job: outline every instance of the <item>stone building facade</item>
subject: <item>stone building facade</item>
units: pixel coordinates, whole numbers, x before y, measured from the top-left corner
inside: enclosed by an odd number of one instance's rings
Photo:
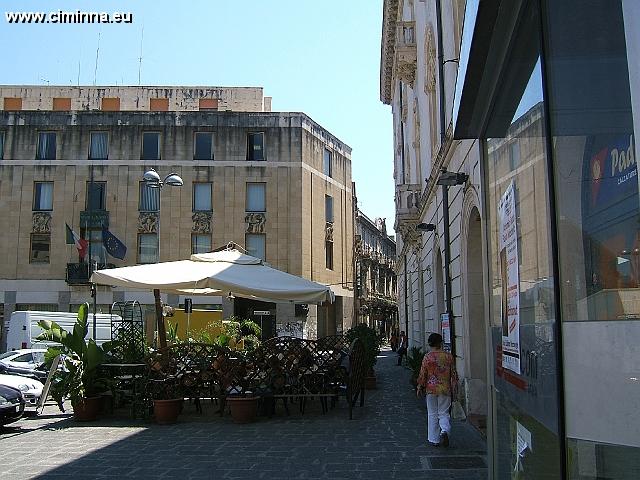
[[[65,224],[90,241],[92,261],[103,267],[186,259],[192,252],[206,251],[234,242],[278,269],[332,286],[338,300],[334,304],[299,308],[291,304],[253,304],[244,300],[215,297],[194,297],[193,305],[221,305],[226,315],[252,316],[253,310],[270,310],[266,333],[291,332],[311,338],[336,333],[350,326],[353,316],[353,227],[350,148],[303,113],[270,113],[270,98],[262,96],[262,88],[178,87],[0,87],[3,110],[0,114],[0,210],[3,224],[13,226],[0,231],[0,293],[6,319],[16,308],[68,310],[89,299],[88,268],[73,245],[65,244]],[[104,312],[113,301],[138,300],[144,305],[153,305],[152,293],[99,286],[96,301]],[[143,174],[153,167],[163,179],[172,172],[183,178],[184,186],[150,189],[142,183]],[[108,256],[102,244],[102,225],[128,246],[124,260]],[[184,298],[170,295],[164,300],[173,305],[181,304]]]
[[[387,234],[385,218],[378,218],[371,220],[362,211],[358,210],[356,214],[355,259],[356,305],[356,322],[366,324],[387,335],[398,329],[397,304],[397,280],[395,272],[396,247],[394,238]]]

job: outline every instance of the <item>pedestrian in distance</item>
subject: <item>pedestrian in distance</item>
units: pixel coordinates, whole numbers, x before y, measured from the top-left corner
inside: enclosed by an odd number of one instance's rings
[[[401,367],[403,357],[406,356],[407,352],[407,338],[404,331],[401,331],[400,336],[398,341],[398,345],[397,349],[398,357],[397,365]]]
[[[434,333],[428,337],[429,352],[424,356],[417,382],[417,394],[419,398],[426,392],[426,404],[428,420],[428,441],[429,445],[448,447],[451,429],[450,410],[452,399],[457,393],[458,378],[455,366],[455,359],[451,354],[442,349],[443,339],[440,334]]]
[[[396,352],[397,350],[398,338],[395,332],[391,334],[390,343],[390,344],[392,351]]]

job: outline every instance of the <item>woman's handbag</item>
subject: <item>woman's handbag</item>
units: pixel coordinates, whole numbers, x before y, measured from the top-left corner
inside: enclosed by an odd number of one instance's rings
[[[451,408],[451,418],[454,420],[464,420],[466,419],[466,415],[463,408],[462,408],[461,404],[458,400],[454,400],[452,403]]]

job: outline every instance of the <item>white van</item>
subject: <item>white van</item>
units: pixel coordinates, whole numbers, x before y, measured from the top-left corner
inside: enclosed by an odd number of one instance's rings
[[[40,311],[16,311],[11,314],[9,322],[7,336],[7,351],[31,348],[46,348],[54,343],[52,342],[40,341],[36,339],[43,331],[38,322],[42,320],[49,320],[57,323],[65,330],[71,332],[77,320],[77,313]],[[111,340],[111,326],[112,316],[116,321],[121,320],[119,316],[107,314],[96,314],[96,341],[98,345]],[[88,331],[87,338],[93,338],[93,313],[88,314]]]

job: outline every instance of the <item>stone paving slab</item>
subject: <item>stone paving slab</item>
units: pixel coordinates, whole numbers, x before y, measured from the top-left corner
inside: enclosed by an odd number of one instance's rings
[[[287,417],[280,403],[276,415],[247,425],[234,425],[227,414],[221,418],[213,412],[218,407],[205,402],[203,415],[196,414],[193,405],[186,405],[178,424],[165,426],[122,418],[108,418],[89,423],[76,423],[67,415],[60,414],[56,407],[47,407],[42,416],[24,419],[0,433],[0,477],[15,480],[35,478],[98,479],[156,478],[215,479],[364,479],[368,480],[411,479],[487,479],[487,468],[435,470],[431,468],[430,457],[454,456],[480,456],[486,461],[486,446],[480,434],[465,422],[454,422],[450,448],[429,447],[426,443],[426,414],[409,383],[409,370],[395,366],[396,357],[393,352],[383,350],[376,367],[379,389],[366,392],[365,406],[354,408],[354,419],[350,421],[344,399],[324,416],[317,401],[310,402],[303,417],[295,404],[290,406],[291,416]]]

